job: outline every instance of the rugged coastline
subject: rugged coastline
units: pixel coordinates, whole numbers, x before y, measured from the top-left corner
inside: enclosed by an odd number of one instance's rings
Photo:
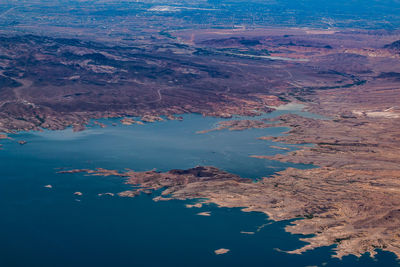
[[[275,221],[299,218],[286,228],[290,233],[314,235],[303,239],[309,244],[290,253],[298,253],[318,247],[336,244],[335,256],[370,254],[374,256],[377,249],[393,252],[400,258],[400,199],[399,195],[400,157],[400,111],[398,107],[400,67],[397,41],[400,37],[396,32],[390,33],[342,31],[324,34],[296,29],[261,30],[247,32],[224,30],[210,32],[201,30],[189,36],[184,30],[175,34],[181,48],[166,52],[150,45],[137,52],[139,47],[118,47],[96,43],[39,36],[3,36],[0,40],[0,50],[7,57],[1,59],[1,76],[0,131],[6,133],[20,130],[61,129],[72,125],[75,130],[82,130],[89,120],[105,117],[121,117],[125,125],[138,124],[139,120],[134,120],[128,117],[139,117],[141,122],[156,122],[163,116],[173,120],[175,114],[194,113],[225,118],[235,115],[255,116],[289,102],[301,102],[310,111],[326,116],[326,120],[287,114],[274,119],[222,121],[213,131],[276,127],[289,127],[288,132],[283,136],[259,138],[296,145],[311,144],[298,150],[272,156],[256,155],[252,157],[299,163],[312,164],[317,168],[303,170],[290,168],[268,177],[260,177],[256,182],[209,166],[161,173],[154,171],[141,172],[98,169],[69,170],[60,173],[83,172],[91,175],[123,177],[133,189],[118,193],[122,197],[134,197],[142,193],[149,194],[155,190],[164,190],[155,200],[184,199],[202,199],[200,204],[213,203],[225,207],[245,207],[243,211],[256,211],[265,213]],[[302,59],[302,61],[261,59],[265,50],[274,50],[273,56]],[[207,134],[210,130],[205,129],[199,133]],[[41,94],[37,94],[37,88],[41,88]]]
[[[303,146],[298,150],[272,156],[253,155],[253,157],[315,165],[317,168],[303,170],[290,168],[275,174],[271,177],[262,177],[257,181],[236,176],[213,167],[197,167],[186,170],[172,170],[163,174],[156,171],[140,172],[129,171],[119,172],[105,169],[64,171],[61,173],[82,172],[92,175],[113,175],[123,177],[127,183],[135,187],[131,189],[119,195],[133,197],[143,192],[149,194],[155,190],[162,190],[161,196],[155,197],[155,201],[175,199],[201,199],[197,205],[214,203],[222,207],[245,207],[243,211],[256,211],[266,213],[271,220],[281,220],[298,219],[286,227],[287,232],[315,236],[301,239],[310,244],[288,253],[299,253],[318,247],[336,244],[335,256],[340,258],[350,254],[360,256],[368,251],[372,257],[376,254],[376,249],[391,251],[399,257],[400,235],[398,231],[400,199],[398,195],[400,170],[398,130],[395,126],[398,119],[394,116],[377,118],[366,115],[350,115],[344,106],[349,104],[343,101],[342,114],[329,113],[326,109],[324,114],[331,114],[331,119],[323,119],[307,118],[292,114],[283,115],[274,119],[262,120],[243,120],[223,121],[215,130],[239,130],[282,126],[290,128],[286,134],[278,137],[259,137],[263,139],[292,144],[312,144],[312,146]],[[375,99],[374,106],[390,104],[390,99]]]

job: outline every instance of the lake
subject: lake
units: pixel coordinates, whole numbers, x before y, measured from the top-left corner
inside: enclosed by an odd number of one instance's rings
[[[261,136],[278,136],[289,129],[282,127],[236,131],[223,130],[200,135],[195,132],[212,128],[222,119],[191,114],[183,116],[184,121],[167,121],[138,125],[111,125],[120,119],[103,119],[99,121],[107,125],[105,129],[91,123],[86,131],[74,133],[71,128],[61,131],[23,132],[10,136],[14,140],[1,140],[0,161],[0,266],[294,266],[326,265],[331,266],[381,266],[385,264],[397,264],[393,254],[380,252],[374,261],[366,255],[358,259],[352,255],[341,260],[331,258],[333,247],[321,248],[299,255],[290,255],[280,251],[291,250],[302,246],[299,236],[286,233],[283,228],[290,222],[272,222],[262,213],[244,213],[237,209],[221,208],[210,206],[189,209],[184,206],[195,201],[179,201],[153,202],[152,198],[157,194],[128,198],[101,196],[97,194],[108,192],[117,193],[128,188],[120,177],[99,177],[80,174],[56,174],[61,169],[89,168],[130,169],[141,171],[155,169],[165,171],[176,168],[184,169],[202,165],[211,165],[242,176],[256,179],[268,176],[287,167],[308,168],[312,166],[251,158],[250,155],[272,155],[286,151],[269,147],[273,145],[293,149],[297,147],[256,139]],[[307,116],[316,116],[299,110],[297,106],[288,106],[261,117],[272,117],[287,113],[297,113]],[[220,248],[230,249],[229,254],[215,255],[213,251]],[[203,211],[211,211],[211,217],[195,215]],[[241,234],[241,231],[256,231],[254,235]],[[18,140],[26,140],[27,144],[22,146],[18,144]],[[73,195],[76,191],[83,192],[82,196]],[[43,186],[52,185],[51,189]]]

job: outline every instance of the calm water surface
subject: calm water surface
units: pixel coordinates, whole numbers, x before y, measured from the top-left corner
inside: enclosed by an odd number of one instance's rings
[[[373,260],[366,255],[358,259],[352,256],[346,257],[341,261],[331,258],[333,247],[317,249],[300,255],[291,255],[278,251],[295,249],[303,245],[298,236],[285,233],[284,228],[289,222],[272,223],[261,213],[243,213],[238,209],[218,208],[214,206],[207,206],[200,209],[187,209],[184,205],[193,201],[152,202],[153,196],[142,195],[136,198],[98,197],[98,193],[110,192],[116,193],[128,188],[119,177],[93,177],[80,174],[55,174],[61,168],[106,168],[122,170],[128,168],[138,171],[156,169],[166,171],[175,168],[189,168],[199,165],[212,165],[237,174],[254,179],[272,174],[288,167],[308,168],[313,166],[293,164],[250,158],[249,155],[273,155],[283,151],[268,147],[274,145],[296,149],[292,146],[257,140],[257,137],[268,135],[275,136],[282,134],[287,128],[256,129],[243,131],[221,131],[196,135],[196,131],[213,128],[220,119],[202,117],[198,115],[185,115],[183,121],[168,121],[143,125],[111,126],[117,119],[100,120],[109,126],[103,129],[97,126],[92,126],[84,132],[74,133],[70,130],[21,133],[12,136],[15,140],[2,140],[3,148],[0,152],[0,266],[301,266],[316,265],[371,266],[396,265],[395,257],[389,253],[379,253],[377,259]],[[262,117],[271,117],[294,111],[290,107]],[[228,254],[216,256],[213,251],[220,248],[227,248],[231,250]],[[239,231],[255,231],[265,224],[255,235],[242,235]],[[211,217],[196,216],[200,211],[211,211]],[[15,142],[19,140],[27,140],[28,144],[21,146]],[[83,196],[74,196],[75,191],[83,192]],[[51,183],[52,189],[43,187]],[[308,116],[313,114],[301,113]]]

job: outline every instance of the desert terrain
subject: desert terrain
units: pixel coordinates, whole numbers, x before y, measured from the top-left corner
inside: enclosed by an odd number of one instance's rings
[[[199,166],[186,170],[172,170],[162,173],[153,170],[144,172],[89,169],[66,170],[60,173],[83,172],[91,175],[123,177],[132,189],[118,194],[125,198],[163,190],[155,200],[198,199],[198,205],[214,203],[222,207],[243,207],[244,211],[262,212],[275,221],[296,219],[285,228],[289,233],[313,236],[302,238],[308,245],[288,253],[300,253],[317,247],[335,245],[335,256],[375,254],[378,249],[393,252],[400,258],[400,46],[400,32],[394,29],[350,27],[344,20],[339,23],[349,27],[334,27],[328,20],[329,28],[296,26],[288,21],[286,26],[218,27],[223,21],[216,22],[212,27],[187,27],[202,16],[182,15],[177,28],[177,18],[170,14],[184,7],[157,6],[142,2],[137,20],[122,19],[123,9],[115,10],[115,20],[109,22],[109,28],[93,20],[87,21],[87,27],[77,27],[78,22],[50,13],[28,31],[32,18],[21,14],[35,14],[35,3],[25,9],[5,8],[0,15],[0,139],[6,139],[9,133],[28,130],[59,130],[70,127],[83,131],[90,120],[107,117],[121,117],[124,125],[179,118],[179,114],[193,113],[224,118],[240,115],[253,116],[254,120],[223,121],[216,129],[205,129],[197,134],[206,134],[211,130],[239,130],[280,126],[290,127],[285,135],[276,137],[260,136],[261,139],[303,146],[298,150],[273,156],[256,155],[252,157],[299,163],[312,164],[314,168],[303,170],[290,168],[268,177],[259,177],[256,181],[229,173],[211,166]],[[325,119],[307,118],[291,114],[268,120],[255,117],[289,103],[303,104],[306,110],[322,115]],[[159,16],[163,17],[165,25],[174,25],[170,31],[161,30]],[[10,21],[8,15],[14,12],[16,21]],[[100,11],[93,17],[105,19]],[[366,25],[360,20],[350,25]],[[59,21],[58,27],[48,21]]]

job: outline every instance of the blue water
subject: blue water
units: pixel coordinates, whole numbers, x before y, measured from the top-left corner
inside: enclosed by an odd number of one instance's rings
[[[242,235],[239,231],[256,231],[258,227],[270,222],[262,213],[245,213],[237,209],[219,208],[212,206],[188,209],[184,205],[195,201],[152,202],[154,196],[142,195],[136,198],[98,197],[98,193],[110,192],[115,193],[128,189],[121,178],[88,176],[81,174],[56,174],[60,168],[106,168],[122,170],[128,168],[138,171],[157,169],[163,172],[173,168],[189,168],[198,165],[212,165],[237,174],[256,179],[290,167],[306,168],[310,166],[250,158],[249,155],[271,155],[285,151],[268,147],[274,145],[297,149],[293,146],[258,140],[257,137],[268,135],[274,136],[282,134],[287,128],[256,129],[243,131],[220,131],[196,135],[197,131],[213,128],[220,119],[202,117],[198,115],[185,115],[183,121],[167,121],[144,125],[112,126],[118,119],[104,119],[100,121],[109,126],[104,129],[92,124],[85,132],[74,133],[70,130],[21,133],[12,136],[15,140],[2,140],[3,148],[0,152],[0,266],[299,266],[316,265],[371,266],[396,265],[393,254],[381,252],[374,261],[365,255],[359,259],[352,256],[346,257],[341,261],[331,258],[333,248],[320,248],[302,255],[290,255],[277,250],[291,250],[303,245],[298,236],[286,233],[283,228],[290,222],[280,222],[267,225],[254,235]],[[214,255],[214,249],[227,248],[232,251],[224,255]],[[263,117],[270,117],[293,111],[280,110]],[[211,217],[196,216],[200,211],[211,211]],[[18,139],[29,141],[23,146],[17,144]],[[77,191],[83,192],[83,196],[72,195]],[[43,188],[46,184],[51,184],[53,189]]]

